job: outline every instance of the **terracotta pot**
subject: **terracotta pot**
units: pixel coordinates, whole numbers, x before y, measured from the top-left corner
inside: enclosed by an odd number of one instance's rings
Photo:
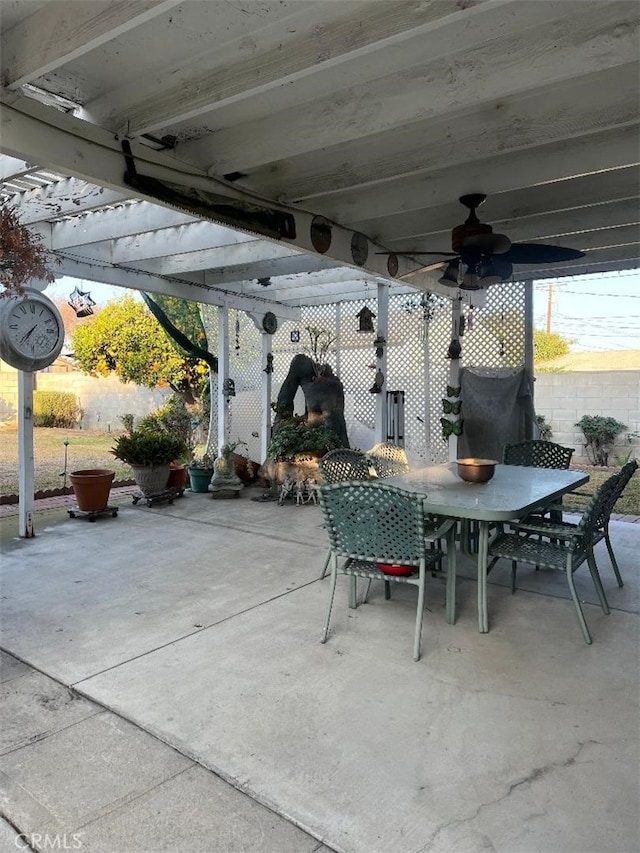
[[[107,506],[112,482],[116,472],[105,469],[86,469],[70,473],[70,480],[75,494],[78,507],[82,512],[103,511]]]
[[[182,492],[185,488],[187,483],[188,475],[187,468],[183,465],[174,463],[170,463],[170,467],[169,476],[166,485],[166,489],[174,489],[179,492]]]

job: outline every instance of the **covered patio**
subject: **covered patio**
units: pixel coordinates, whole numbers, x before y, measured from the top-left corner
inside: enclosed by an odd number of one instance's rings
[[[133,506],[121,495],[119,516],[91,524],[48,510],[38,522],[42,536],[3,545],[3,649],[37,669],[36,674],[3,666],[8,719],[1,762],[7,819],[23,833],[82,833],[83,849],[94,851],[333,850],[354,853],[499,850],[630,851],[638,844],[638,655],[640,590],[637,570],[640,524],[613,521],[612,535],[625,585],[618,589],[602,542],[596,551],[612,615],[602,615],[585,567],[575,577],[595,643],[583,643],[562,576],[521,569],[517,594],[509,593],[509,565],[499,564],[489,577],[490,633],[477,633],[475,565],[460,557],[456,625],[445,623],[443,577],[428,578],[422,661],[411,661],[414,591],[400,588],[385,602],[381,583],[374,585],[368,604],[348,610],[346,583],[339,585],[329,642],[318,643],[329,584],[319,579],[327,547],[318,507],[253,503],[248,489],[241,503],[191,494],[165,507]],[[43,674],[72,689],[68,695],[44,679]]]

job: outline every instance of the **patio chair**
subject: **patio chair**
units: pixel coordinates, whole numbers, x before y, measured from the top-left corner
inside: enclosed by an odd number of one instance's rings
[[[569,448],[552,442],[536,439],[505,445],[503,455],[503,464],[543,468],[568,469],[574,452],[574,448]]]
[[[360,451],[347,448],[338,448],[327,453],[318,460],[318,467],[325,484],[355,480],[367,480],[372,478],[371,465],[366,456]]]
[[[409,470],[409,465],[404,448],[385,442],[376,443],[366,454],[374,468],[377,476],[383,478],[389,477],[404,473]]]
[[[513,533],[499,533],[489,546],[488,553],[493,559],[489,566],[489,571],[499,558],[511,560],[511,592],[515,593],[517,564],[521,562],[532,564],[538,569],[547,568],[565,572],[570,592],[585,642],[591,644],[591,638],[574,584],[574,572],[586,561],[603,611],[608,616],[609,609],[596,564],[593,549],[600,537],[598,532],[616,485],[613,478],[609,478],[597,491],[589,503],[577,525],[553,524],[549,518],[542,526],[533,523],[525,530],[523,524]]]
[[[618,586],[623,587],[623,583],[610,538],[609,527],[610,519],[616,503],[623,493],[631,478],[639,466],[637,460],[630,460],[615,474],[610,477],[606,482],[612,481],[612,488],[608,500],[594,526],[594,545],[604,539],[611,562]],[[516,524],[511,525],[516,529],[525,532],[547,533],[560,525],[564,529],[569,530],[576,529],[578,525],[574,523],[565,521],[557,521],[533,515]],[[579,514],[584,511],[584,507],[559,504],[558,508],[565,512]],[[593,494],[578,491],[572,494],[580,494],[593,498]]]
[[[323,644],[327,640],[338,572],[349,577],[349,607],[356,607],[355,583],[357,578],[378,579],[382,578],[391,583],[409,584],[419,587],[414,638],[413,656],[416,661],[420,658],[426,575],[427,569],[436,567],[443,556],[441,550],[428,550],[426,546],[429,541],[447,535],[446,618],[452,625],[455,620],[455,519],[445,519],[438,529],[428,535],[425,527],[424,497],[375,481],[362,481],[326,485],[319,488],[319,500],[329,538],[331,558],[331,575],[329,597],[321,640]],[[384,564],[391,572],[391,566],[400,567],[407,574],[397,575],[384,572],[377,564]]]

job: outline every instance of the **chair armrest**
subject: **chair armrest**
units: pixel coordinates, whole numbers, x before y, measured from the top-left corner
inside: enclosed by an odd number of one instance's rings
[[[529,533],[539,534],[556,539],[562,539],[569,541],[579,536],[583,535],[582,531],[568,527],[562,524],[556,525],[552,523],[536,523],[535,520],[527,521],[526,519],[521,522],[510,522],[511,525],[514,530]]]
[[[457,519],[436,517],[432,519],[436,523],[440,522],[438,527],[429,531],[425,536],[425,541],[430,542],[435,542],[440,539],[453,527],[457,524]]]

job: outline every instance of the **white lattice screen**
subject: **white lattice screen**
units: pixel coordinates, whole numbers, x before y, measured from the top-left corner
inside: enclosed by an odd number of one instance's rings
[[[404,391],[404,441],[408,452],[426,462],[446,460],[447,450],[441,432],[442,399],[446,394],[450,363],[447,354],[452,334],[451,302],[443,297],[392,295],[389,300],[389,323],[386,386],[389,390]],[[345,392],[345,414],[348,429],[355,423],[374,430],[376,395],[370,392],[376,372],[375,333],[359,333],[357,315],[364,306],[377,313],[376,297],[366,300],[302,308],[302,320],[282,322],[273,338],[273,376],[272,399],[274,403],[294,354],[308,351],[309,341],[305,326],[313,326],[327,331],[337,340],[326,358],[342,380]],[[519,365],[524,363],[525,329],[525,286],[520,283],[508,282],[487,291],[485,307],[461,306],[461,365],[490,367]],[[261,375],[265,366],[261,362],[261,334],[245,313],[232,311],[229,318],[230,340],[230,376],[235,381],[236,395],[230,402],[231,423],[228,437],[248,442],[250,457],[259,462],[260,395]],[[202,308],[211,352],[217,352],[217,315],[215,309]],[[296,402],[296,411],[303,412],[304,404],[301,393]],[[300,343],[291,343],[291,332],[298,330]],[[214,403],[211,414],[215,424],[217,413]]]

